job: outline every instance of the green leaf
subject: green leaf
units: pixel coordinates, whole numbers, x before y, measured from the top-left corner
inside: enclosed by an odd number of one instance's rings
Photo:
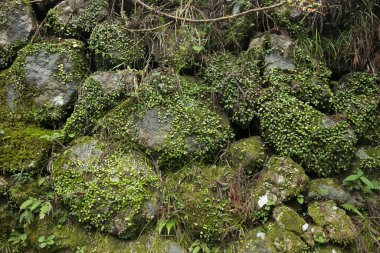
[[[39,244],[40,249],[41,248],[45,248],[47,245],[47,243],[45,242],[43,242]]]
[[[191,48],[197,53],[199,53],[204,50],[204,47],[200,45],[195,45]]]
[[[354,181],[360,178],[362,176],[358,174],[354,174],[352,175],[351,175],[345,178],[343,182]]]
[[[175,224],[176,223],[172,220],[171,220],[167,221],[167,222],[165,226],[167,230],[167,234],[169,235],[172,228]]]
[[[42,201],[42,200],[39,199],[35,201],[29,209],[32,211],[34,210],[41,205]]]
[[[361,178],[360,176],[360,180],[367,185],[369,189],[373,189],[375,187],[373,183],[368,179],[366,177],[362,176]]]
[[[343,205],[342,203],[342,206],[345,210],[350,211],[355,213],[361,217],[364,218],[364,217],[360,211],[359,211],[357,207],[352,204],[348,203],[344,203]]]
[[[192,253],[198,253],[200,250],[201,249],[200,246],[196,246],[192,251]]]
[[[20,209],[21,210],[25,209],[35,201],[35,199],[33,198],[29,198],[29,199],[25,201],[21,204]]]
[[[34,216],[32,212],[27,210],[25,211],[20,215],[19,222],[22,223],[24,219],[27,223],[30,223],[32,221]]]
[[[46,240],[45,236],[41,236],[38,238],[38,242],[44,242]]]
[[[165,225],[166,221],[162,220],[159,220],[157,224],[157,229],[159,234],[161,234],[162,230]]]
[[[297,202],[298,200],[299,204],[303,204],[304,202],[304,196],[302,195],[298,195],[297,198]]]
[[[52,209],[52,206],[50,202],[45,202],[42,206],[40,210],[40,214],[39,215],[40,219],[43,219],[47,213],[48,214]]]

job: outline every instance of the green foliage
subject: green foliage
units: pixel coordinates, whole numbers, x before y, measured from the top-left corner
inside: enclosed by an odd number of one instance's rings
[[[12,252],[22,252],[22,249],[26,249],[25,248],[27,245],[27,238],[28,240],[27,234],[23,233],[22,234],[14,230],[12,230],[12,232],[9,237],[8,242],[9,244],[10,242]]]
[[[53,245],[55,244],[54,238],[55,240],[56,236],[54,234],[47,237],[43,236],[40,236],[38,239],[39,247],[42,248],[42,249],[47,247],[48,248]]]
[[[44,200],[38,198],[30,197],[30,198],[22,203],[20,207],[20,213],[22,210],[22,212],[19,218],[20,223],[27,222],[25,223],[29,223],[33,222],[34,216],[38,214],[40,219],[43,219],[48,214],[52,211],[52,204],[48,201],[42,201]]]
[[[380,191],[380,181],[371,180],[366,177],[361,169],[357,169],[355,173],[348,176],[344,179],[343,184],[345,186],[350,190],[356,189],[361,191],[365,193],[370,193],[374,190]]]
[[[121,24],[108,22],[103,22],[95,27],[88,41],[90,50],[94,53],[96,62],[98,69],[125,68],[128,66],[134,66],[141,62],[144,58],[144,40],[136,34],[126,31]]]
[[[208,88],[198,80],[190,77],[180,76],[169,71],[161,70],[152,72],[141,86],[138,96],[132,98],[121,104],[109,113],[101,123],[104,131],[113,141],[132,142],[144,148],[145,152],[157,159],[158,164],[173,168],[191,159],[207,159],[218,151],[223,148],[232,135],[228,121],[218,109],[213,109],[212,104],[207,94]]]
[[[162,219],[157,222],[157,230],[158,234],[162,234],[162,233],[163,228],[165,228],[167,235],[170,235],[170,233],[173,227],[176,228],[174,227],[178,226],[177,221],[174,219],[170,219],[164,220]]]
[[[255,103],[258,97],[262,82],[260,75],[260,68],[254,54],[246,53],[236,56],[230,53],[220,53],[214,55],[211,59],[209,65],[205,71],[205,79],[211,86],[214,93],[218,95],[222,105],[229,114],[232,120],[233,121],[246,127],[253,118],[255,114]]]
[[[190,253],[196,253],[200,252],[205,253],[209,253],[211,252],[210,249],[206,243],[198,240],[196,240],[196,241],[192,243],[192,246],[191,244],[189,251],[190,249]]]
[[[363,215],[355,205],[349,203],[345,203],[341,205],[345,210],[352,212],[358,215],[363,218],[365,217]]]
[[[258,114],[260,121],[260,126],[264,140],[280,154],[291,157],[302,165],[306,171],[312,172],[322,176],[326,176],[333,173],[337,173],[348,168],[352,161],[354,153],[354,146],[356,143],[356,136],[350,131],[346,122],[335,118],[330,118],[321,113],[310,106],[289,95],[276,93],[269,90],[268,95],[261,98],[260,108]]]

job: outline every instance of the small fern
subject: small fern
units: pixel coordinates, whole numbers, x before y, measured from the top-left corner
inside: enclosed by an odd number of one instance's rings
[[[364,216],[363,215],[355,205],[349,203],[345,203],[341,205],[343,206],[342,207],[346,210],[350,212],[356,213],[358,215],[362,218],[364,218]]]

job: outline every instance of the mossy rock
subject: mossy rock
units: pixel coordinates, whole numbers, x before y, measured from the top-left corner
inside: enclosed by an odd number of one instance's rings
[[[287,206],[280,206],[273,209],[273,214],[272,214],[278,226],[285,229],[289,231],[291,231],[299,235],[306,231],[309,225],[307,223],[295,210]]]
[[[95,138],[83,137],[78,140],[56,160],[53,173],[54,187],[57,193],[70,208],[73,213],[78,217],[79,221],[88,223],[97,228],[124,238],[135,238],[141,230],[155,218],[157,210],[158,194],[157,188],[158,178],[147,159],[141,154],[135,151],[123,151],[118,148],[111,149],[108,144]]]
[[[185,25],[178,27],[169,27],[164,30],[160,30],[154,37],[155,38],[151,46],[151,53],[153,56],[155,61],[161,66],[165,66],[173,68],[175,71],[188,70],[196,66],[200,66],[200,53],[205,50],[205,46],[207,42],[207,27],[204,25]]]
[[[50,130],[46,130],[33,125],[29,125],[16,124],[12,125],[4,124],[0,124],[0,169],[9,173],[24,171],[24,172],[36,169],[41,169],[45,164],[49,154],[50,149],[54,143],[51,138],[54,134],[54,131]]]
[[[0,70],[9,67],[14,59],[16,58],[17,52],[21,48],[26,45],[29,37],[34,29],[36,25],[36,21],[33,12],[32,8],[28,1],[18,0],[4,0],[0,2]]]
[[[260,69],[256,60],[252,54],[243,53],[238,56],[236,56],[231,53],[220,53],[212,56],[205,72],[205,79],[211,86],[219,98],[225,111],[227,111],[232,121],[247,127],[254,117],[255,115],[255,104],[260,94],[259,92],[261,88],[262,82],[260,75]]]
[[[348,121],[352,126],[359,139],[365,142],[375,145],[380,144],[380,125],[379,102],[380,89],[376,75],[362,72],[353,72],[342,77],[338,83],[334,86],[335,98],[335,111],[346,115]]]
[[[68,119],[63,130],[69,135],[73,135],[90,133],[92,129],[100,118],[106,114],[110,109],[126,98],[128,94],[134,92],[137,84],[137,77],[134,70],[126,69],[128,70],[101,72],[97,72],[88,77],[81,86],[76,104],[75,103],[74,111]]]
[[[29,245],[25,252],[36,252],[36,251],[45,253],[56,252],[74,252],[81,249],[87,252],[120,253],[128,252],[139,253],[144,253],[148,252],[153,253],[186,253],[178,244],[171,240],[164,237],[162,237],[151,231],[147,231],[136,239],[131,241],[123,240],[117,238],[100,232],[87,229],[79,224],[72,221],[68,221],[64,223],[45,219],[37,221],[26,226],[25,231],[28,237]],[[43,249],[40,248],[38,240],[41,235],[47,237],[51,235],[55,235],[54,244]]]
[[[138,33],[133,33],[128,31],[123,27],[126,25],[118,21],[107,21],[97,25],[93,31],[88,41],[89,45],[89,49],[94,53],[96,68],[103,70],[114,68],[125,68],[128,66],[133,66],[141,64],[145,57],[145,43],[143,38],[139,37]]]
[[[13,113],[12,118],[23,121],[37,123],[52,127],[58,127],[65,120],[75,98],[76,90],[86,74],[87,61],[84,55],[83,48],[83,43],[75,40],[67,40],[59,43],[50,43],[46,42],[33,44],[28,45],[19,52],[16,60],[10,68],[0,74],[0,92],[2,109],[0,115],[3,118],[7,110]]]
[[[315,247],[318,245],[328,243],[330,240],[327,235],[328,234],[324,231],[323,227],[313,224],[307,224],[309,225],[306,230],[301,236],[302,239],[311,247]]]
[[[269,159],[255,187],[252,192],[252,200],[251,200],[254,210],[259,210],[267,206],[278,205],[291,198],[297,196],[303,192],[307,186],[309,179],[301,166],[288,157],[276,157],[274,156]]]
[[[301,238],[292,232],[288,230],[282,228],[275,223],[269,223],[265,224],[264,228],[265,227],[268,238],[268,240],[272,241],[274,246],[278,252],[285,252],[294,253],[306,251],[309,247],[303,242]]]
[[[377,172],[379,167],[380,167],[380,146],[373,147],[369,146],[362,146],[357,149],[355,156],[355,159],[352,168],[355,170],[359,169],[364,170],[371,174],[372,176],[377,177],[375,176],[380,177],[380,176]]]
[[[258,114],[263,139],[279,154],[291,157],[302,165],[306,171],[317,174],[321,176],[326,176],[334,173],[338,173],[349,168],[354,156],[355,145],[357,140],[355,135],[350,129],[348,123],[337,116],[326,116],[309,105],[289,95],[278,93],[268,88],[267,95],[261,97],[260,102],[260,108]]]
[[[355,238],[356,234],[356,230],[355,226],[349,216],[345,212],[345,211],[337,206],[334,201],[324,201],[320,202],[315,202],[308,206],[308,212],[309,215],[314,221],[318,226],[323,226],[327,234],[328,238],[334,242],[347,244],[351,242]]]
[[[34,198],[37,199],[51,191],[51,188],[45,184],[40,184],[38,180],[34,177],[32,173],[27,173],[23,172],[13,177],[16,179],[11,182],[9,188],[9,200],[17,206],[21,206],[23,202],[24,202],[30,198]],[[17,180],[18,178],[21,180]]]
[[[253,136],[248,138],[237,141],[232,143],[230,147],[227,149],[225,154],[227,158],[228,163],[233,167],[238,169],[242,169],[248,174],[252,174],[262,169],[266,160],[266,156],[264,144],[260,137],[256,136]]]
[[[334,245],[325,245],[327,246],[322,246],[318,248],[318,252],[321,253],[345,253],[352,252],[351,250],[347,250],[342,248],[342,247]]]
[[[274,247],[273,243],[268,237],[266,233],[266,231],[264,227],[258,227],[254,229],[247,232],[245,236],[241,238],[238,242],[233,244],[229,247],[227,252],[246,253],[263,253],[276,252],[276,248]]]
[[[210,165],[195,164],[187,166],[176,172],[168,175],[165,182],[165,190],[166,194],[164,197],[170,204],[175,206],[176,212],[173,217],[178,217],[178,222],[182,224],[186,232],[197,238],[207,242],[214,243],[218,242],[220,244],[224,237],[232,235],[234,228],[239,227],[245,218],[232,210],[238,211],[239,205],[228,197],[228,193],[232,184],[236,172],[232,168]]]
[[[109,138],[115,141],[133,142],[141,147],[158,161],[158,164],[173,167],[184,163],[190,159],[201,159],[208,158],[224,147],[231,136],[229,121],[218,108],[213,108],[212,102],[207,98],[206,87],[198,80],[190,77],[180,76],[169,72],[154,70],[145,80],[137,96],[130,99],[118,106],[107,115],[102,123],[103,130]]]
[[[78,37],[80,35],[90,34],[96,25],[107,18],[109,14],[109,5],[108,0],[94,0],[90,1],[84,0],[64,0],[48,11],[44,25],[51,33],[60,36]]]
[[[363,206],[363,203],[359,202],[351,193],[346,191],[335,179],[329,178],[321,178],[319,179],[315,179],[310,181],[310,183],[306,199],[307,201],[320,200],[331,200],[335,201],[340,204],[349,203],[359,206]]]

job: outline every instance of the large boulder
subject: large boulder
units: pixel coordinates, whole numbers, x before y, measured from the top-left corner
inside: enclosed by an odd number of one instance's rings
[[[0,170],[7,172],[18,172],[22,171],[26,172],[35,169],[42,168],[45,164],[49,154],[50,149],[53,144],[53,139],[54,131],[42,129],[32,125],[28,126],[20,124],[15,124],[11,125],[5,124],[0,124]]]
[[[89,34],[96,25],[107,18],[109,14],[109,5],[108,0],[64,0],[57,5],[53,8],[48,11],[47,15],[46,20],[44,24],[52,33],[62,36],[76,36],[85,34]]]
[[[291,231],[299,235],[306,231],[309,225],[308,224],[295,210],[287,206],[286,207],[285,205],[274,208],[272,214],[278,226],[285,229],[289,231]]]
[[[110,149],[107,144],[95,138],[83,137],[77,141],[56,160],[53,176],[55,190],[81,222],[88,223],[97,228],[124,238],[133,238],[139,235],[140,231],[151,223],[157,214],[157,204],[159,196],[157,188],[158,178],[148,160],[141,154],[135,151],[122,151],[118,148]]]
[[[334,87],[335,99],[335,104],[334,108],[337,113],[345,114],[355,133],[356,133],[360,140],[375,145],[380,144],[380,116],[379,101],[380,90],[377,78],[375,74],[370,74],[362,72],[353,72],[355,73],[350,73],[342,77]]]
[[[266,206],[278,205],[291,198],[297,196],[303,192],[307,186],[309,179],[301,166],[288,157],[271,157],[267,163],[255,187],[252,192],[252,202],[254,213],[259,210],[264,208]]]
[[[102,72],[97,72],[88,77],[81,86],[79,90],[78,100],[75,105],[73,112],[66,122],[64,129],[68,135],[89,133],[95,125],[98,120],[118,103],[125,99],[129,93],[134,92],[137,84],[137,77],[135,71],[128,69],[127,70]]]
[[[87,62],[83,50],[83,43],[75,40],[68,40],[58,43],[38,43],[29,45],[20,51],[16,60],[10,68],[0,74],[0,89],[1,103],[3,107],[0,111],[7,110],[13,112],[16,118],[29,122],[33,122],[56,127],[60,125],[65,119],[71,108],[78,87],[86,74]]]
[[[93,31],[88,41],[90,50],[94,53],[96,68],[105,70],[113,68],[119,68],[124,69],[128,67],[141,64],[145,56],[144,39],[137,33],[133,33],[126,30],[123,23],[119,21],[107,21],[97,25]]]
[[[257,172],[262,169],[266,160],[267,156],[265,152],[264,142],[257,136],[253,136],[248,138],[237,141],[232,143],[230,147],[226,150],[225,154],[227,161],[232,168],[240,169],[244,170],[247,174],[252,174]]]
[[[334,201],[328,200],[330,201],[315,202],[308,206],[308,212],[309,215],[317,225],[322,226],[326,232],[328,238],[333,241],[338,243],[342,243],[346,244],[351,242],[357,234],[355,226],[349,216],[345,212],[345,211],[337,206]]]
[[[0,70],[8,67],[15,58],[18,50],[25,45],[28,39],[36,25],[36,22],[33,13],[33,11],[28,1],[16,0],[2,0],[0,3]]]
[[[347,122],[337,116],[326,116],[309,105],[293,97],[286,94],[274,92],[270,88],[267,95],[262,97],[260,103],[260,107],[258,115],[263,138],[278,154],[289,156],[302,165],[306,171],[317,174],[321,176],[326,176],[333,173],[338,173],[349,168],[354,156],[355,146],[357,140],[355,134],[351,131]]]
[[[137,96],[130,99],[118,106],[108,114],[102,123],[103,130],[112,140],[131,142],[137,144],[156,158],[159,164],[173,165],[185,162],[190,158],[207,158],[223,147],[231,136],[229,121],[223,113],[212,105],[211,101],[206,98],[203,90],[207,88],[196,79],[162,71],[155,70],[145,80]]]
[[[262,85],[262,81],[260,75],[260,67],[258,66],[258,62],[252,54],[243,53],[238,56],[236,56],[231,53],[221,53],[213,55],[205,72],[205,79],[211,86],[214,92],[218,97],[223,107],[228,113],[232,120],[237,123],[247,127],[254,117],[255,115],[255,103],[260,94],[259,93]]]
[[[202,165],[203,164],[196,164],[187,166],[178,171],[167,176],[165,184],[166,193],[171,200],[170,205],[174,205],[176,211],[179,223],[182,223],[187,232],[193,236],[207,242],[220,242],[223,238],[231,235],[235,232],[233,228],[239,226],[244,220],[244,215],[239,213],[241,206],[238,196],[232,196],[234,188],[233,182],[236,171],[229,167]]]

